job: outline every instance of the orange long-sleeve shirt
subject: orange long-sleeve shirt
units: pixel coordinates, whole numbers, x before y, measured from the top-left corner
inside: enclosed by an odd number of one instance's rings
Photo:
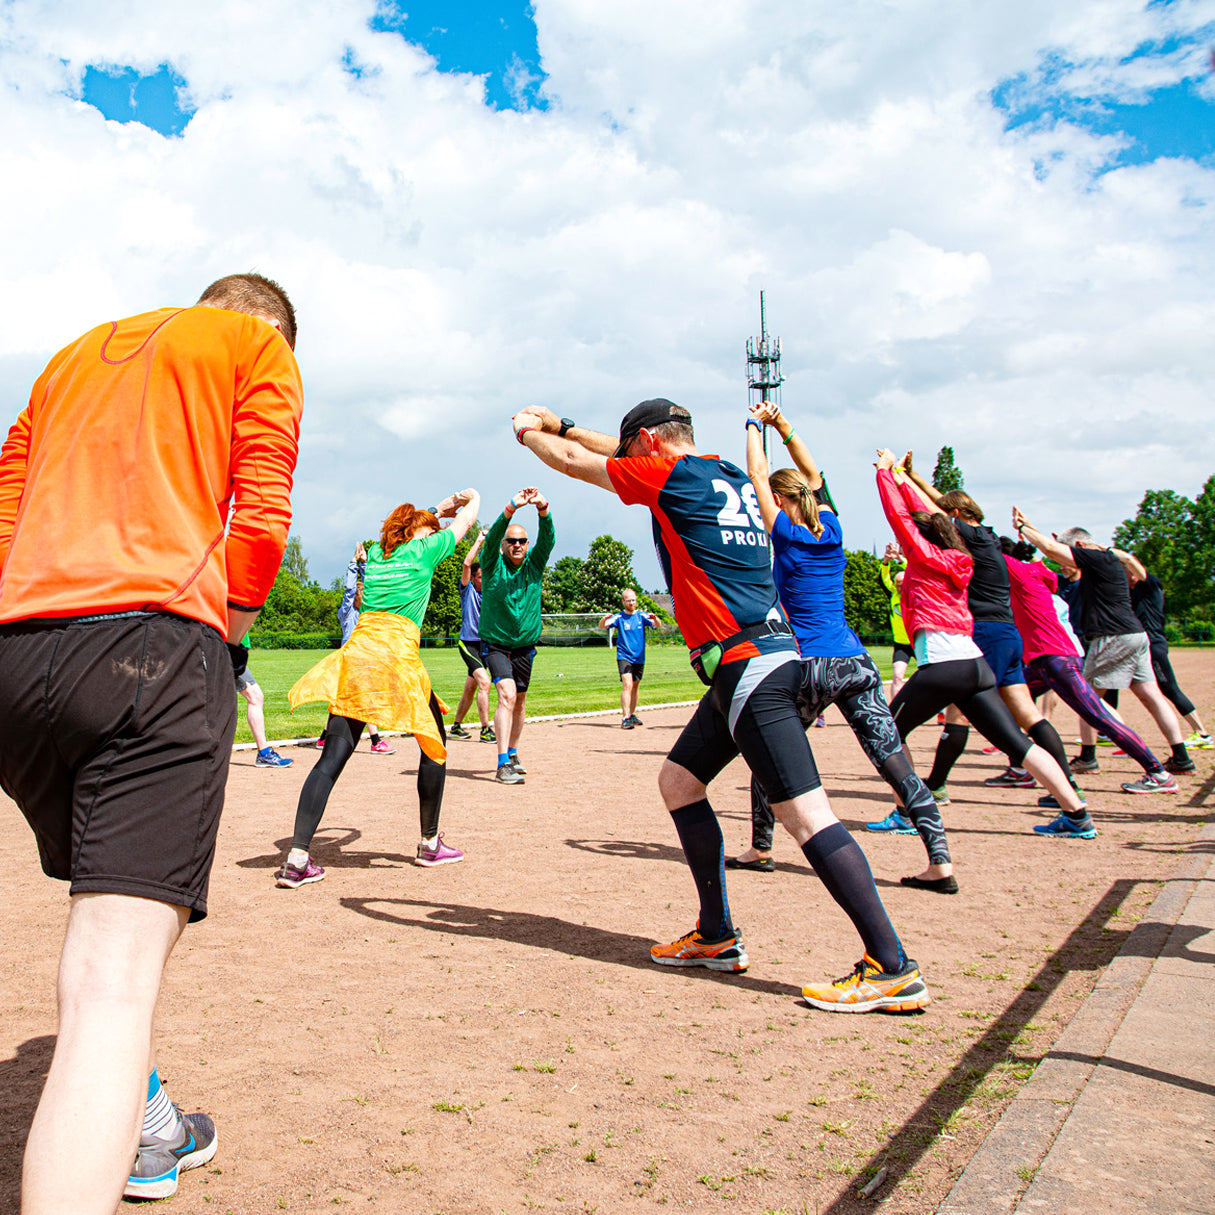
[[[259,318],[225,309],[202,307],[158,310],[97,327],[54,356],[33,387],[29,404],[16,419],[0,454],[0,621],[158,608],[204,622],[226,634],[228,605],[253,609],[263,604],[279,568],[291,519],[290,494],[297,455],[302,389],[297,364],[287,343],[274,327]]]

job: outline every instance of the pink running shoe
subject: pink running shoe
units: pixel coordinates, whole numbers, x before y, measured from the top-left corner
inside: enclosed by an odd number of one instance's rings
[[[419,844],[417,851],[416,864],[420,866],[427,867],[460,862],[464,859],[464,853],[445,844],[440,834],[433,849],[429,849],[423,844]]]
[[[372,743],[370,747],[371,752],[377,754],[390,755],[395,753],[395,748],[390,747],[382,738],[379,742]]]
[[[325,869],[317,865],[309,857],[304,867],[299,868],[285,862],[276,878],[276,887],[294,889],[306,884],[320,881],[325,877]]]

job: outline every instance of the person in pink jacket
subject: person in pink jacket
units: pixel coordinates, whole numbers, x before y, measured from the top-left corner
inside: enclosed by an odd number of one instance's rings
[[[1097,832],[1081,800],[1056,761],[1020,731],[996,689],[995,677],[972,637],[973,622],[967,603],[967,589],[973,569],[973,560],[950,516],[929,512],[917,488],[904,475],[891,451],[881,449],[876,462],[878,489],[884,511],[908,563],[902,590],[904,616],[914,647],[918,667],[890,706],[902,739],[950,704],[956,704],[983,736],[1027,770],[1055,797],[1062,811],[1052,823],[1035,825],[1035,833],[1058,838],[1093,838]]]

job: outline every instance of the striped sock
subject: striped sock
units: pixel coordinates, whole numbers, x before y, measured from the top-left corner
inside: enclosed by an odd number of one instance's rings
[[[178,1112],[168,1097],[158,1075],[158,1070],[154,1068],[149,1076],[148,1089],[141,1139],[141,1143],[146,1145],[152,1140],[171,1141],[178,1137],[181,1119]]]

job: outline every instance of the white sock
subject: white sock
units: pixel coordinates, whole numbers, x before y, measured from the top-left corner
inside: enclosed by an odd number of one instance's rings
[[[423,847],[429,851],[433,851],[437,847],[438,839],[438,835],[437,835],[428,839],[423,837],[421,841]]]
[[[298,869],[302,869],[307,866],[309,855],[308,851],[296,848],[292,848],[289,852],[287,860],[289,865]]]

